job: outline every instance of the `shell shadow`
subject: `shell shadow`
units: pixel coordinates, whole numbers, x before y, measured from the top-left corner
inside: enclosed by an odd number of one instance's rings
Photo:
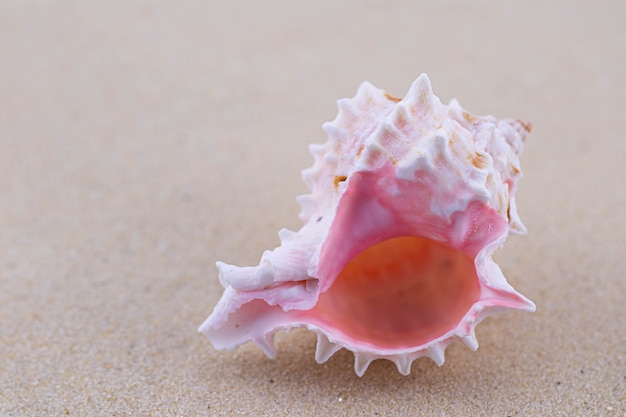
[[[483,338],[487,346],[474,352],[459,343],[452,344],[446,351],[446,362],[441,368],[428,358],[420,358],[413,363],[412,370],[408,376],[401,375],[394,364],[387,360],[375,360],[361,378],[354,373],[354,357],[351,351],[340,350],[324,364],[318,364],[314,358],[316,337],[311,333],[300,328],[287,333],[276,334],[277,358],[267,359],[260,349],[250,343],[233,352],[218,352],[220,363],[220,376],[223,384],[240,387],[248,391],[237,395],[264,396],[272,395],[275,406],[291,407],[285,398],[271,393],[288,392],[291,399],[305,399],[313,407],[323,407],[331,411],[338,407],[350,406],[352,410],[364,412],[369,415],[385,415],[388,409],[380,409],[385,404],[402,404],[413,407],[421,407],[425,404],[441,404],[453,400],[465,402],[470,407],[480,393],[491,392],[503,384],[515,385],[520,382],[506,373],[506,368],[515,367],[515,352],[510,352],[505,356],[498,352],[500,344],[492,336]],[[203,380],[215,380],[215,376],[206,375]],[[315,396],[310,394],[315,389]]]

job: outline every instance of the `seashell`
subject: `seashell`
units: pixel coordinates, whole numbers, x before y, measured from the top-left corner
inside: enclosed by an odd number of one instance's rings
[[[523,235],[526,230],[518,215],[514,196],[521,173],[519,158],[530,123],[469,114],[455,99],[445,106],[433,93],[428,77],[423,73],[412,85],[404,98],[398,99],[364,81],[354,98],[338,100],[339,113],[335,120],[323,126],[329,141],[309,146],[315,164],[301,174],[311,193],[298,197],[303,225],[299,231],[280,230],[280,246],[263,254],[258,266],[240,267],[218,262],[219,280],[225,290],[213,312],[199,328],[218,349],[231,349],[252,340],[270,357],[275,357],[274,333],[300,326],[317,333],[316,361],[322,364],[341,348],[354,352],[356,373],[361,377],[374,359],[391,359],[402,374],[409,375],[414,359],[427,355],[439,365],[444,363],[444,350],[458,338],[474,351],[479,346],[474,333],[477,324],[492,313],[510,310],[535,311],[534,304],[511,287],[491,255],[502,246],[510,231]]]

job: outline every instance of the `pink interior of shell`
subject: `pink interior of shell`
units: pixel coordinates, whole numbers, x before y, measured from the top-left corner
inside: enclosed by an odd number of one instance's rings
[[[426,238],[410,236],[404,236],[386,240],[367,248],[356,256],[346,265],[326,292],[322,293],[316,306],[310,313],[325,328],[341,329],[342,333],[351,339],[386,349],[401,348],[423,345],[443,335],[456,327],[465,314],[480,296],[480,287],[472,259],[460,251]]]
[[[407,181],[396,178],[391,167],[387,166],[376,172],[360,172],[353,175],[340,203],[332,226],[322,251],[317,276],[321,277],[319,300],[315,307],[306,313],[308,320],[326,330],[328,334],[338,340],[351,339],[350,344],[367,344],[383,350],[410,348],[425,345],[457,328],[475,303],[481,299],[482,288],[475,260],[480,250],[506,232],[506,223],[495,211],[484,203],[474,202],[445,220],[433,212],[429,195],[431,185],[428,178]]]

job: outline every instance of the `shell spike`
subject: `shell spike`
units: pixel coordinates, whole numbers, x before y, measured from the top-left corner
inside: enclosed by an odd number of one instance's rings
[[[367,369],[374,358],[370,354],[362,352],[354,352],[355,359],[354,364],[355,373],[360,377],[362,377]]]
[[[329,123],[325,123],[323,126],[323,130],[332,137],[332,133],[331,129],[338,129],[337,125],[348,123],[352,123],[359,119],[359,113],[358,109],[353,106],[352,100],[348,99],[341,99],[337,101],[337,105],[339,110],[336,118],[333,122]]]
[[[406,376],[410,374],[413,361],[409,354],[401,354],[392,359],[395,364],[398,370],[402,375]]]
[[[274,344],[274,334],[270,333],[253,339],[253,342],[258,345],[269,358],[274,359],[276,356],[276,352]]]
[[[519,120],[515,120],[514,124],[516,129],[524,141],[526,139],[527,135],[531,132],[532,128],[532,125],[530,121],[517,119]]]
[[[373,169],[380,166],[386,158],[387,154],[385,148],[375,141],[373,140],[367,143],[361,157],[361,165],[369,169]]]
[[[510,225],[511,231],[519,235],[523,235],[527,233],[527,228],[522,222],[519,215],[517,210],[517,206],[515,197],[512,197],[510,201],[509,208],[509,213]]]
[[[433,110],[437,99],[436,98],[433,93],[431,83],[429,77],[425,74],[421,74],[412,84],[404,100],[413,105],[424,110],[429,111]]]
[[[307,222],[310,218],[316,208],[316,200],[312,194],[306,194],[296,197],[297,204],[298,202],[302,208],[300,212],[299,217],[303,222]]]
[[[343,129],[339,128],[336,123],[324,123],[323,129],[326,133],[331,141],[331,142],[336,143],[340,143],[344,141],[348,133]],[[357,117],[352,114],[347,110],[340,114],[342,114],[342,117],[348,117],[343,115],[349,113],[349,117]]]
[[[536,307],[535,303],[526,297],[521,294],[516,292],[516,294],[520,303],[518,305],[518,309],[522,311],[532,312],[536,312]]]
[[[402,141],[404,139],[402,135],[399,131],[394,125],[391,121],[382,123],[372,137],[372,142],[377,144],[380,148],[389,150],[393,151]]]
[[[263,288],[273,283],[274,279],[274,274],[272,266],[268,261],[262,261],[258,266],[252,267],[238,267],[217,261],[216,265],[218,269],[220,283],[224,286],[230,286],[236,290],[249,291]]]
[[[280,238],[282,244],[292,241],[296,238],[297,234],[297,233],[289,229],[285,228],[283,228],[278,232],[279,240]]]
[[[365,81],[360,84],[358,88],[357,93],[354,98],[350,99],[349,98],[350,102],[358,102],[361,98],[367,103],[367,99],[371,97],[381,90],[366,80]],[[343,100],[339,100],[339,102]]]
[[[318,333],[317,338],[317,343],[315,355],[315,360],[320,364],[324,363],[330,359],[337,351],[341,349],[341,346],[331,342],[329,340],[324,334]]]
[[[427,357],[428,355],[438,366],[442,366],[445,361],[445,346],[443,346],[439,344],[436,344],[432,346],[428,349]]]
[[[473,329],[472,329],[470,333],[466,335],[462,336],[460,336],[461,341],[473,351],[475,351],[478,349],[479,345]]]
[[[494,312],[510,310],[516,310],[534,312],[536,307],[534,303],[514,289],[506,280],[499,266],[492,260],[485,261],[485,267],[488,271],[486,278],[487,285],[483,285],[480,305],[489,307]],[[477,319],[481,320],[486,313],[482,311]]]
[[[490,305],[494,312],[512,309],[522,311],[534,312],[536,308],[535,304],[530,300],[515,290],[507,284],[507,285],[500,289],[488,288],[483,289],[485,295],[483,298],[484,301],[488,301],[486,305]]]
[[[409,122],[411,118],[409,114],[408,110],[404,104],[404,103],[400,102],[393,111],[391,115],[391,123],[398,129],[403,129]]]

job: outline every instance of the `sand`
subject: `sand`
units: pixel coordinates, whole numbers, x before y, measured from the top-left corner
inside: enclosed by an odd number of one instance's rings
[[[400,416],[626,416],[626,71],[626,2],[443,1],[387,2],[271,1],[262,2],[0,1],[0,416]],[[429,73],[435,93],[445,102],[456,96],[473,113],[528,119],[534,124],[521,162],[525,173],[518,194],[519,211],[529,230],[528,236],[512,236],[496,256],[510,283],[537,304],[537,313],[512,313],[490,317],[476,328],[480,347],[476,353],[459,343],[449,347],[441,369],[428,359],[417,360],[409,377],[401,376],[390,361],[375,361],[362,379],[354,374],[352,353],[341,351],[323,366],[314,363],[315,336],[301,329],[277,336],[278,359],[270,360],[253,344],[231,352],[217,351],[196,330],[222,294],[214,264],[217,259],[241,265],[256,264],[263,250],[276,246],[280,227],[299,228],[297,195],[307,192],[299,172],[312,163],[306,144],[326,140],[320,124],[336,117],[336,99],[353,96],[364,79],[400,97],[421,72]]]

